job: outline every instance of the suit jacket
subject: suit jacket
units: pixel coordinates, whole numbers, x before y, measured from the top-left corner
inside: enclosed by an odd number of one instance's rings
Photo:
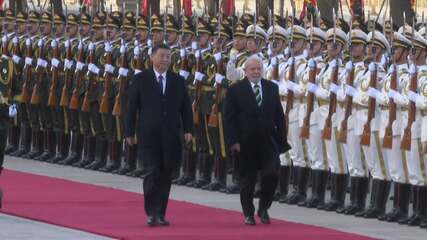
[[[247,146],[271,146],[271,144],[278,153],[283,153],[290,149],[290,147],[286,140],[286,135],[285,120],[282,106],[280,100],[278,88],[274,83],[263,79],[261,80],[262,90],[262,105],[258,107],[252,87],[248,79],[246,78],[230,86],[227,93],[225,107],[225,117],[226,135],[230,145],[237,143],[243,144]],[[276,161],[276,159],[271,159],[271,161]]]
[[[163,164],[164,167],[170,168],[174,168],[178,166],[181,160],[181,133],[191,133],[193,125],[191,105],[185,84],[182,77],[170,71],[166,72],[166,84],[165,93],[161,94],[159,85],[156,78],[154,71],[151,69],[139,73],[134,76],[129,88],[129,98],[125,121],[125,137],[135,136],[135,130],[138,126],[138,145],[141,151],[148,151],[151,153],[146,155],[151,157],[144,158],[143,153],[142,154],[144,164],[151,165]]]

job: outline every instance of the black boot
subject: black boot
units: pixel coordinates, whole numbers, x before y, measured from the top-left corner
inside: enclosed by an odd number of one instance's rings
[[[426,189],[427,187],[421,186],[415,186],[413,191],[416,191],[416,197],[414,198],[413,209],[414,207],[413,215],[412,217],[408,219],[407,224],[410,226],[419,226],[426,215]],[[401,221],[398,222],[401,223]]]
[[[226,170],[226,158],[224,158],[218,154],[215,159],[215,168],[214,181],[208,185],[205,185],[205,186],[201,188],[203,189],[211,191],[218,191],[221,189],[226,187],[226,179],[227,175]]]
[[[289,166],[281,166],[279,172],[279,200],[278,198],[279,203],[285,203],[287,199],[286,200],[289,191],[290,173],[291,167]]]
[[[395,183],[397,186],[397,191],[398,201],[396,207],[396,211],[392,211],[390,215],[387,215],[386,221],[390,222],[397,222],[401,219],[407,219],[408,215],[409,202],[411,189],[411,184]],[[396,198],[396,193],[394,195]]]
[[[308,207],[313,205],[317,205],[316,203],[318,200],[318,195],[319,189],[318,191],[319,183],[319,178],[321,170],[317,170],[313,169],[311,171],[311,196],[304,201],[300,201],[298,204],[298,206],[304,206]]]
[[[419,202],[422,204],[419,204],[420,224],[418,225],[422,228],[427,228],[427,188],[426,186],[422,186],[419,190]]]
[[[23,155],[22,157],[28,159],[33,159],[41,155],[43,150],[44,135],[42,130],[37,129],[33,128],[31,134],[31,149],[28,153]]]
[[[346,174],[338,174],[337,181],[337,195],[336,193],[337,199],[337,207],[335,211],[340,214],[344,213],[345,209],[345,200],[347,191],[348,181],[348,175]]]
[[[95,157],[96,141],[96,137],[94,137],[88,134],[84,136],[83,145],[83,155],[82,160],[72,165],[75,167],[83,168],[93,162]]]
[[[95,160],[89,165],[85,166],[86,169],[97,170],[105,166],[107,158],[108,152],[108,140],[104,137],[97,137],[96,141]]]
[[[10,126],[8,130],[9,130],[8,139],[8,144],[4,151],[4,153],[5,155],[9,155],[10,153],[15,152],[18,148],[19,145],[20,129],[18,126]]]
[[[56,135],[57,148],[56,155],[53,157],[45,161],[52,163],[58,163],[62,161],[66,158],[68,150],[69,144],[69,135],[64,133],[65,132],[57,132]]]
[[[120,168],[121,164],[122,146],[122,142],[114,141],[113,140],[110,144],[110,163],[106,166],[102,168],[99,169],[99,171],[105,172],[109,172],[108,173],[116,170]]]
[[[10,156],[20,157],[30,152],[31,146],[31,137],[32,131],[29,125],[27,124],[22,123],[21,125],[20,138],[20,144],[18,150],[15,151],[10,154]]]
[[[137,150],[137,146],[131,146],[127,144],[125,144],[125,164],[120,168],[111,172],[114,174],[124,175],[135,170],[136,168]]]
[[[370,194],[370,201],[369,205],[366,209],[359,211],[354,214],[357,217],[362,217],[368,212],[373,211],[371,210],[375,208],[375,194],[377,190],[378,186],[378,180],[373,179],[372,184],[372,186]],[[368,184],[369,186],[369,182],[368,180]]]
[[[307,186],[309,176],[310,168],[306,167],[297,167],[296,172],[296,176],[295,176],[297,181],[296,188],[292,194],[288,197],[288,199],[287,203],[291,205],[294,205],[301,201],[305,201],[306,198]]]
[[[240,192],[240,183],[239,168],[240,162],[239,155],[237,154],[231,154],[230,163],[231,161],[232,169],[232,181],[231,185],[230,185],[225,188],[220,190],[220,192],[223,192],[227,194],[239,194]]]
[[[199,153],[199,161],[202,163],[201,168],[200,178],[192,185],[192,187],[199,188],[200,188],[206,185],[210,184],[212,175],[213,158],[211,157],[213,156],[208,153]]]
[[[55,156],[56,148],[57,145],[56,142],[55,132],[52,130],[44,130],[44,152],[39,156],[35,158],[34,159],[34,160],[41,161],[46,161],[54,156]]]
[[[369,178],[365,177],[354,177],[355,191],[355,195],[354,202],[351,206],[351,208],[346,209],[344,213],[347,215],[352,215],[358,212],[360,212],[364,210],[366,201],[367,191],[368,193]],[[352,181],[352,185],[353,187],[353,183]]]
[[[83,135],[78,132],[73,132],[71,138],[71,152],[64,160],[60,162],[60,164],[67,165],[72,165],[80,161],[82,157],[83,145]]]
[[[346,206],[343,213],[349,215],[346,213],[353,211],[356,205],[357,193],[357,181],[358,177],[350,177],[350,205]]]
[[[365,218],[369,218],[367,219],[376,218],[385,213],[386,203],[388,199],[390,191],[391,186],[391,182],[390,181],[382,180],[377,180],[378,184],[378,187],[375,194],[375,207],[370,211],[369,211],[362,216]]]

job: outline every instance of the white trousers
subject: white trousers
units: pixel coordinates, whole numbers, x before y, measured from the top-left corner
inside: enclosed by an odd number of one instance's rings
[[[325,140],[326,144],[326,148],[328,159],[329,166],[330,170],[332,173],[341,174],[345,174],[348,172],[347,163],[345,156],[344,150],[342,146],[342,144],[337,141],[337,128],[332,128],[331,140]]]
[[[310,126],[310,135],[309,137],[307,146],[308,150],[308,157],[310,161],[311,167],[311,169],[318,170],[328,170],[329,167],[327,161],[326,150],[326,146],[325,141],[321,138],[322,133],[317,124],[315,124]]]
[[[385,155],[385,151],[383,151],[382,146],[382,139],[380,139],[378,131],[371,132],[370,142],[370,146],[362,146],[363,152],[366,159],[369,171],[374,179],[385,180],[390,181],[390,175],[388,169],[388,163],[384,160],[386,159]]]
[[[388,163],[388,167],[391,179],[393,182],[404,183],[409,183],[407,168],[404,154],[400,148],[401,138],[398,134],[397,136],[393,136],[392,148],[390,149],[384,149],[385,154],[386,158],[386,162]]]
[[[294,121],[289,123],[288,134],[288,141],[292,148],[289,152],[290,158],[293,162],[293,166],[304,167],[308,167],[309,165],[308,159],[307,156],[307,149],[304,140],[300,138],[300,130],[299,123],[298,121]]]
[[[410,184],[418,186],[426,186],[427,184],[427,173],[426,169],[427,163],[427,156],[419,152],[422,151],[422,145],[420,140],[414,138],[411,142],[411,150],[409,151],[405,151],[406,161],[408,169],[409,180]]]
[[[368,175],[367,167],[365,162],[363,158],[362,157],[362,149],[360,143],[360,136],[356,135],[354,129],[349,129],[347,132],[347,142],[343,144],[343,146],[348,166],[348,170],[351,177],[367,177]]]

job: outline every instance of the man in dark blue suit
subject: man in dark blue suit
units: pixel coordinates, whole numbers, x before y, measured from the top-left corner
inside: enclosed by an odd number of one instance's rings
[[[250,225],[255,225],[255,221],[254,216],[255,208],[253,204],[254,192],[258,171],[261,173],[261,194],[259,203],[258,214],[262,223],[267,224],[271,222],[267,211],[271,206],[278,179],[277,173],[280,166],[279,159],[279,154],[286,152],[290,147],[286,141],[286,136],[285,119],[280,99],[277,85],[272,82],[262,79],[263,66],[262,59],[255,55],[247,59],[244,69],[246,77],[242,80],[234,84],[229,87],[226,98],[225,112],[226,134],[233,153],[239,155],[239,162],[240,186],[241,190],[240,194],[240,198],[245,218],[245,224]]]
[[[141,72],[135,75],[130,85],[129,98],[125,128],[126,142],[131,145],[138,143],[139,152],[146,172],[143,184],[145,206],[145,210],[148,217],[148,226],[160,225],[164,226],[169,224],[165,217],[168,200],[171,187],[172,174],[179,167],[181,159],[181,135],[183,131],[185,143],[189,144],[192,139],[192,112],[189,97],[182,77],[168,70],[171,63],[171,51],[167,45],[160,45],[153,48],[151,58],[153,65],[152,69]],[[138,136],[135,137],[135,128],[138,128]]]

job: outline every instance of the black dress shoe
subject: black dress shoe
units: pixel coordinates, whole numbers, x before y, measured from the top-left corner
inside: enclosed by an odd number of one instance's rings
[[[250,217],[245,217],[245,219],[244,223],[247,225],[256,225],[256,224],[255,220],[253,216],[248,216]]]
[[[258,211],[258,217],[260,217],[261,223],[266,224],[270,224],[270,218],[268,213],[267,210],[263,210],[265,211]]]
[[[147,225],[151,227],[153,227],[159,224],[158,223],[158,222],[156,218],[152,216],[149,216],[147,220]]]
[[[163,216],[161,219],[160,217],[157,221],[158,225],[165,226],[169,226],[170,224],[169,220],[168,222]]]

